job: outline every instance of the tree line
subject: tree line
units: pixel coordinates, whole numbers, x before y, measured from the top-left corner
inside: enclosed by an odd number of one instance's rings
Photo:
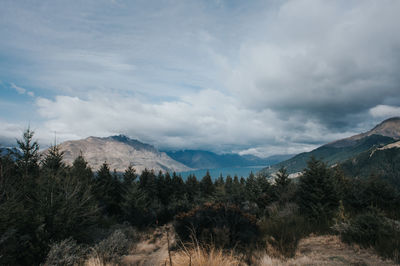
[[[179,174],[158,172],[146,169],[139,174],[131,165],[122,174],[111,170],[106,162],[94,173],[83,156],[78,156],[70,167],[63,163],[63,154],[57,145],[51,146],[42,158],[39,154],[39,144],[33,139],[34,133],[29,128],[17,142],[21,153],[4,152],[0,158],[0,263],[8,265],[40,264],[44,261],[52,244],[71,238],[80,243],[89,245],[100,240],[105,229],[117,224],[127,223],[138,228],[145,228],[174,222],[179,237],[187,239],[189,232],[184,231],[188,224],[197,224],[195,229],[209,234],[203,239],[216,241],[226,234],[222,231],[228,224],[230,239],[219,241],[222,246],[235,246],[238,242],[259,244],[269,242],[286,255],[291,255],[300,238],[311,232],[321,233],[334,232],[342,234],[345,240],[376,246],[384,234],[393,234],[390,228],[363,239],[365,233],[349,229],[356,223],[363,223],[368,215],[383,218],[377,222],[389,224],[400,219],[400,197],[398,191],[376,175],[366,179],[355,179],[344,175],[340,168],[329,168],[322,161],[312,158],[300,179],[290,179],[286,170],[281,167],[273,180],[268,176],[251,173],[247,178],[226,175],[213,180],[208,172],[201,180],[192,174],[184,180]],[[394,240],[394,246],[397,253],[399,243]],[[214,223],[210,222],[207,216],[212,216]],[[367,223],[365,231],[373,226]],[[244,236],[240,231],[247,232]],[[202,240],[200,232],[198,238]]]

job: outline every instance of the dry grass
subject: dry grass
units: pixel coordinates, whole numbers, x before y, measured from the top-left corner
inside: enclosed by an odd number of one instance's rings
[[[338,236],[327,235],[329,236],[312,236],[302,239],[299,244],[295,257],[291,259],[273,258],[265,254],[254,264],[261,266],[280,266],[309,265],[386,265],[396,265],[393,261],[381,259],[372,249],[363,249],[355,245],[348,245],[342,242]]]
[[[234,256],[233,252],[227,253],[224,252],[220,249],[216,249],[215,247],[205,248],[197,245],[193,248],[188,249],[185,247],[180,251],[176,252],[172,257],[173,265],[182,266],[192,265],[193,266],[201,266],[205,265],[212,266],[236,266],[243,265],[239,259]]]
[[[310,236],[300,241],[294,258],[273,257],[273,255],[278,256],[278,253],[272,249],[261,251],[255,251],[251,257],[246,257],[247,254],[238,254],[233,251],[227,252],[212,246],[202,246],[196,241],[190,245],[178,245],[181,247],[175,251],[171,252],[173,266],[185,266],[189,265],[196,266],[234,266],[251,265],[264,266],[325,265],[395,265],[393,261],[381,259],[372,249],[363,249],[355,245],[349,245],[342,242],[338,236],[330,236]],[[166,235],[163,228],[158,228],[134,248],[131,250],[130,255],[123,257],[118,265],[138,265],[142,266],[165,265],[169,265],[169,260]],[[106,266],[101,261],[100,256],[94,255],[86,261],[85,266]]]

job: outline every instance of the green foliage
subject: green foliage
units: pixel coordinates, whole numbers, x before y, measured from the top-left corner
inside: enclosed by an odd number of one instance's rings
[[[39,174],[39,164],[38,166],[39,158],[39,153],[38,155],[39,147],[37,141],[34,141],[33,138],[34,132],[29,128],[23,133],[23,137],[21,140],[17,140],[18,145],[21,150],[21,154],[18,157],[17,164],[19,170],[23,177],[27,178],[29,177],[36,178]]]
[[[249,214],[245,213],[236,206],[220,203],[208,203],[195,208],[188,212],[177,215],[176,220],[174,225],[176,232],[182,241],[190,241],[193,237],[203,244],[211,243],[218,247],[227,248],[231,248],[235,247],[240,248],[256,244],[259,239],[259,230],[256,221],[256,217]]]
[[[279,255],[285,257],[294,257],[298,243],[303,237],[307,236],[310,231],[308,224],[305,218],[299,215],[298,208],[295,204],[287,204],[283,206],[277,204],[273,204],[268,207],[268,216],[260,220],[259,224],[261,232],[265,239],[267,247],[267,252],[270,252],[269,256]],[[274,253],[278,251],[278,254]]]
[[[389,184],[400,190],[400,148],[391,148],[389,149],[372,149],[359,154],[356,157],[346,161],[341,164],[341,168],[343,169],[343,172],[349,176],[356,177],[364,179],[368,178],[372,174],[378,176],[383,179],[389,182]]]
[[[53,174],[55,174],[60,170],[65,168],[65,164],[62,161],[64,152],[60,152],[59,146],[55,145],[53,146],[52,146],[48,149],[47,153],[42,161],[42,169],[49,171]]]
[[[366,179],[348,179],[343,187],[343,202],[347,210],[355,214],[362,212],[368,207],[373,206],[383,211],[386,216],[396,219],[400,219],[400,196],[398,191],[385,180],[373,175]]]
[[[153,224],[156,220],[155,213],[151,211],[152,201],[149,200],[145,192],[141,189],[137,183],[133,183],[130,187],[128,187],[122,202],[121,207],[123,214],[124,220],[129,222],[132,225],[140,227],[147,226]]]
[[[343,240],[344,241],[350,243],[356,243],[364,247],[372,247],[376,249],[380,255],[389,258],[395,259],[395,261],[400,262],[400,222],[388,219],[382,215],[382,213],[377,210],[372,208],[365,212],[356,216],[348,222],[335,227],[339,231]]]
[[[74,161],[71,169],[70,169],[72,177],[73,176],[85,184],[91,184],[93,181],[93,173],[91,169],[88,165],[88,164],[82,155],[79,155]]]
[[[97,173],[97,177],[95,183],[95,195],[103,211],[107,215],[117,217],[121,212],[120,208],[120,204],[122,200],[122,187],[117,174],[111,175],[109,167],[105,161]]]
[[[323,162],[319,161],[312,157],[308,163],[308,167],[299,181],[298,196],[298,202],[301,213],[317,225],[323,230],[327,228],[331,222],[332,219],[336,213],[339,205],[339,197],[334,184],[331,171]]]
[[[202,179],[200,183],[200,188],[201,196],[206,199],[211,197],[215,191],[215,188],[210,175],[209,171],[207,171],[205,176]]]
[[[138,175],[137,174],[135,168],[133,168],[130,164],[129,167],[126,169],[124,174],[123,175],[123,183],[124,187],[128,187],[136,180]]]
[[[199,187],[199,183],[195,175],[189,175],[186,180],[185,186],[186,184],[186,190],[188,201],[191,203],[193,203],[199,198],[200,194]]]
[[[291,181],[287,172],[286,168],[283,167],[282,166],[276,174],[275,183],[273,187],[273,192],[275,199],[282,203],[287,203],[290,199],[289,187],[291,183]]]

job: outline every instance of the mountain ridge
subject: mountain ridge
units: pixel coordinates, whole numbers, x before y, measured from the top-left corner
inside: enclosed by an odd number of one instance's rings
[[[400,139],[400,117],[393,117],[383,121],[368,131],[346,138],[334,141],[321,146],[309,152],[301,153],[287,160],[267,168],[262,169],[260,172],[268,174],[271,174],[277,171],[282,166],[286,168],[290,174],[291,173],[301,172],[306,167],[307,163],[311,156],[321,159],[329,165],[343,162],[355,156],[372,148],[379,148],[394,142]]]

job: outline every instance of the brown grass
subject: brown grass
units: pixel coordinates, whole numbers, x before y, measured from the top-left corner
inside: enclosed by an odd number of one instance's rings
[[[173,265],[182,266],[192,265],[193,266],[201,266],[205,265],[212,266],[235,266],[243,265],[238,258],[234,256],[233,252],[227,253],[224,252],[220,249],[216,249],[215,247],[205,248],[197,245],[193,248],[188,249],[185,247],[181,250],[175,253],[172,257]]]

